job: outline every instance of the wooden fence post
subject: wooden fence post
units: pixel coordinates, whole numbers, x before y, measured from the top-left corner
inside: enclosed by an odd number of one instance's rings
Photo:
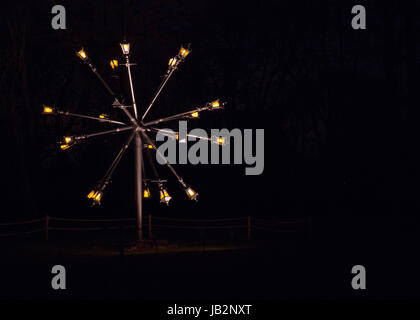
[[[251,238],[251,216],[248,216],[248,240],[252,239]]]
[[[149,239],[152,239],[152,217],[150,213],[148,216],[148,231]]]
[[[50,219],[48,215],[46,215],[45,222],[45,237],[47,242],[49,237],[48,231],[49,233],[49,219]]]

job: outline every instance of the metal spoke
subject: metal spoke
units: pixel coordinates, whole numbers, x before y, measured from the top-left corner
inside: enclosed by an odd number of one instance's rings
[[[134,93],[133,85],[132,80],[131,69],[131,65],[129,61],[129,57],[130,56],[126,55],[126,65],[128,72],[130,87],[132,99],[133,108],[134,112],[134,116],[137,120],[138,117],[137,112],[137,107],[135,98]]]
[[[161,123],[184,118],[194,118],[198,117],[200,112],[206,111],[210,111],[224,108],[225,103],[221,103],[218,99],[214,101],[209,103],[208,103],[203,107],[198,107],[192,110],[185,112],[166,117],[151,121],[143,123],[144,126],[152,126]]]
[[[123,155],[129,146],[137,131],[133,130],[126,142],[122,147],[113,161],[107,171],[105,175],[105,176],[100,180],[104,182],[106,181],[110,182],[109,181],[111,177],[119,163]]]
[[[108,118],[104,118],[96,117],[85,115],[75,113],[64,111],[56,110],[56,113],[60,115],[67,116],[82,118],[86,119],[97,120],[95,121],[110,123],[115,124],[126,125],[126,123],[114,120]]]
[[[181,185],[185,188],[187,187],[183,180],[176,171],[173,167],[167,160],[160,152],[156,147],[156,146],[146,133],[143,131],[141,133],[147,143],[151,145],[156,152],[162,159],[164,159],[166,165],[169,169],[175,176]]]
[[[94,137],[104,135],[121,132],[134,129],[134,127],[132,126],[128,126],[126,127],[121,127],[109,130],[99,132],[95,133],[85,134],[73,137],[75,138],[75,140],[79,140]]]
[[[156,132],[156,133],[159,132],[166,134],[168,135],[166,136],[174,137],[175,139],[179,139],[179,132],[169,131],[167,130],[154,127],[150,127],[145,130]],[[186,137],[189,137],[201,140],[206,140],[212,142],[212,138],[194,135],[190,134],[186,134]],[[175,138],[174,136],[175,134]]]
[[[126,106],[123,106],[112,89],[111,88],[103,78],[92,63],[90,59],[86,56],[85,58],[82,58],[85,63],[89,66],[91,70],[97,77],[111,95],[114,99],[113,105],[117,107],[118,107],[122,108],[124,112],[129,118],[132,123],[138,123],[135,121],[133,121],[133,118],[131,114],[127,109],[126,111]]]
[[[169,73],[165,75],[163,80],[160,85],[153,98],[148,107],[144,113],[141,120],[143,121],[149,111],[152,107],[156,100],[159,95],[170,78],[176,69],[177,68],[173,68]]]

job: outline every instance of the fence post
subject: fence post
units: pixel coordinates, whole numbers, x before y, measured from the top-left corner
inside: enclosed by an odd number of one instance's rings
[[[45,237],[47,242],[49,237],[48,231],[49,233],[49,221],[50,217],[47,215],[46,214],[45,223]]]
[[[251,238],[251,216],[248,216],[248,240],[252,239]]]
[[[149,239],[152,239],[152,217],[150,213],[148,216],[148,229]]]

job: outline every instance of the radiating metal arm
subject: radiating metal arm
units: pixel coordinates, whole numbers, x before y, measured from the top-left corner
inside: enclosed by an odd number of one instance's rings
[[[137,131],[133,130],[126,142],[122,147],[117,155],[111,164],[103,178],[101,180],[102,185],[101,186],[101,191],[103,191],[109,183],[113,173],[118,165],[123,155],[129,146],[134,137]]]
[[[127,106],[122,105],[117,98],[116,100],[115,98],[113,105],[113,106],[121,109],[127,116],[130,120],[131,123],[137,127],[139,127],[136,118],[134,118],[132,114],[127,110]]]
[[[67,116],[69,116],[81,118],[95,120],[100,122],[104,122],[108,123],[117,124],[126,125],[126,123],[110,119],[106,118],[102,118],[90,116],[74,113],[69,112],[65,111],[56,110],[56,113],[60,115]]]
[[[88,61],[87,59],[85,63],[89,66],[93,73],[97,76],[100,81],[111,95],[112,95],[112,97],[116,99],[116,96],[114,92],[103,78],[99,73],[96,68],[89,59]]]
[[[152,158],[152,154],[151,154],[150,150],[146,150],[146,152],[149,164],[152,169],[155,180],[160,180],[157,170]]]
[[[137,122],[135,119],[127,109],[126,111],[126,106],[123,106],[119,100],[114,92],[107,83],[102,77],[97,70],[95,66],[91,63],[90,59],[87,59],[85,62],[90,68],[98,78],[107,90],[112,96],[114,99],[113,106],[118,107],[120,107],[129,118],[130,120],[133,124],[137,124]]]
[[[185,118],[195,118],[199,117],[199,113],[205,111],[210,111],[214,110],[223,109],[225,104],[225,103],[220,102],[219,98],[216,100],[208,103],[203,107],[198,107],[192,110],[178,114],[155,120],[144,123],[145,126],[150,126],[169,121],[174,120]]]
[[[164,78],[159,87],[153,98],[148,107],[144,113],[141,120],[143,121],[150,109],[151,109],[157,98],[163,89],[169,79],[172,75],[176,69],[177,68],[173,68],[170,72],[165,75]]]
[[[141,120],[143,121],[149,111],[153,105],[157,98],[169,79],[172,75],[178,68],[180,64],[184,62],[184,61],[187,56],[191,51],[190,49],[189,49],[190,45],[189,43],[187,47],[181,46],[179,53],[174,57],[169,60],[169,66],[167,71],[162,82],[148,107],[144,113]]]
[[[136,127],[130,126],[126,126],[128,127],[122,127],[104,131],[99,132],[95,133],[85,134],[77,136],[74,137],[75,140],[80,140],[93,137],[115,133],[120,132],[131,130],[135,128]]]
[[[159,132],[164,134],[170,137],[172,137],[178,140],[179,136],[179,133],[177,132],[167,130],[154,127],[149,127],[145,130],[158,133]],[[189,137],[201,140],[206,140],[212,142],[213,140],[212,138],[194,135],[190,134],[186,134],[186,137]]]
[[[137,107],[135,98],[134,93],[133,85],[132,80],[131,69],[131,65],[129,61],[129,55],[127,55],[125,56],[126,60],[126,66],[128,71],[130,87],[131,91],[132,101],[134,113],[135,120],[136,119],[138,118],[137,111]]]
[[[152,121],[144,123],[145,126],[150,126],[155,125],[161,123],[170,121],[184,118],[191,117],[191,114],[202,111],[204,111],[200,109],[202,108],[198,108],[193,110],[170,116]]]
[[[160,152],[156,147],[156,146],[146,133],[144,131],[140,133],[144,139],[148,144],[152,145],[153,149],[157,152],[155,153],[160,156],[165,162],[165,163],[169,169],[175,176],[180,184],[185,188],[187,187],[183,180],[178,174],[173,167],[167,160]]]

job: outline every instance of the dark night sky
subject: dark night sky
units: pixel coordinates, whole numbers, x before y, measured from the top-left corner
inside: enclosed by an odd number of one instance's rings
[[[121,120],[124,116],[111,108],[112,99],[86,66],[79,62],[74,52],[84,46],[102,74],[115,90],[130,101],[125,70],[114,74],[108,64],[110,59],[121,57],[119,43],[125,35],[133,44],[132,58],[138,63],[133,74],[139,108],[144,110],[166,69],[168,59],[176,54],[181,44],[190,43],[193,51],[170,82],[151,112],[149,119],[182,111],[219,97],[229,103],[223,113],[209,113],[191,126],[206,128],[265,128],[265,170],[261,176],[244,176],[245,165],[201,166],[178,166],[179,173],[201,194],[198,204],[188,202],[166,169],[160,167],[161,176],[172,180],[168,187],[175,197],[172,205],[165,209],[154,201],[145,204],[145,210],[157,215],[178,216],[258,216],[385,215],[394,216],[414,214],[418,209],[419,175],[417,149],[419,25],[419,1],[362,1],[367,10],[367,30],[355,31],[350,26],[352,1],[254,1],[249,3],[220,1],[53,1],[11,2],[2,9],[0,77],[1,88],[2,186],[3,209],[0,219],[9,220],[46,215],[102,217],[133,216],[133,155],[130,149],[118,168],[101,208],[90,209],[85,199],[87,192],[103,174],[125,138],[124,134],[95,139],[64,152],[58,150],[55,143],[62,135],[100,131],[108,125],[63,118],[46,118],[41,115],[41,103],[51,104],[65,110],[94,115],[105,112]],[[67,9],[67,30],[57,32],[51,28],[51,6],[62,3]]]

